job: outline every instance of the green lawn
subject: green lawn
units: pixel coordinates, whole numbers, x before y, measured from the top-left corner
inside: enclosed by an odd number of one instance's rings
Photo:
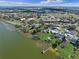
[[[22,23],[18,21],[5,21],[14,25],[22,25]]]
[[[14,21],[3,20],[5,19],[1,20],[3,21],[10,24],[15,25],[21,25],[23,24],[19,21],[16,20]]]
[[[68,59],[68,56],[72,54],[73,50],[73,46],[70,44],[66,44],[68,45],[64,48],[60,48],[59,51],[60,55],[66,59]],[[75,57],[77,58],[73,58],[75,59],[79,59],[79,56]]]
[[[47,40],[49,36],[50,38],[51,34],[52,33],[41,33],[40,37],[42,41],[43,40]]]

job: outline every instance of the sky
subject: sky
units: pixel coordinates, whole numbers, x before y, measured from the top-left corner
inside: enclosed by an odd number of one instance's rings
[[[79,6],[79,0],[0,0],[0,6]]]

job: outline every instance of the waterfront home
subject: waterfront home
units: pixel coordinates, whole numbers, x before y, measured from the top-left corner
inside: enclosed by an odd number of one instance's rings
[[[22,21],[27,20],[24,18],[19,19]]]
[[[38,24],[34,23],[35,24],[30,25],[35,28],[39,28],[41,25],[42,24]]]
[[[78,34],[76,30],[69,30],[65,29],[65,33],[73,35],[77,35]]]
[[[79,38],[73,38],[70,42],[72,44],[74,45],[72,46],[78,47],[79,45]]]
[[[52,29],[48,28],[49,29],[45,29],[41,31],[43,32],[47,33],[45,32],[52,33],[56,33],[60,32],[56,29]]]
[[[62,41],[66,40],[63,38],[65,37],[64,33],[60,32],[56,33],[54,33],[54,36]]]

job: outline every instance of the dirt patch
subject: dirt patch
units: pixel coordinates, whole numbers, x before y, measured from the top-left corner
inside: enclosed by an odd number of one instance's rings
[[[50,47],[50,45],[49,44],[44,42],[40,40],[36,40],[38,41],[35,41],[36,46],[42,50],[44,50]]]
[[[26,33],[20,32],[23,36],[24,37],[30,39],[31,39],[32,35],[30,33]]]

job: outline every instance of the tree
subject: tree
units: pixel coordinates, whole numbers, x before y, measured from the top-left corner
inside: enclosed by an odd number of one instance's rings
[[[57,45],[59,45],[63,42],[61,40],[57,39],[55,43],[57,43]]]
[[[15,25],[16,28],[20,28],[22,26],[20,25]]]
[[[76,26],[72,26],[74,25],[70,26],[69,25],[68,30],[75,30],[76,28]]]
[[[52,44],[52,48],[56,48],[57,47],[57,43],[53,43],[55,44]]]
[[[36,29],[33,29],[29,31],[31,32],[29,33],[33,34],[33,35],[37,33]]]
[[[22,30],[25,34],[26,32],[26,28],[24,27],[23,26]]]

